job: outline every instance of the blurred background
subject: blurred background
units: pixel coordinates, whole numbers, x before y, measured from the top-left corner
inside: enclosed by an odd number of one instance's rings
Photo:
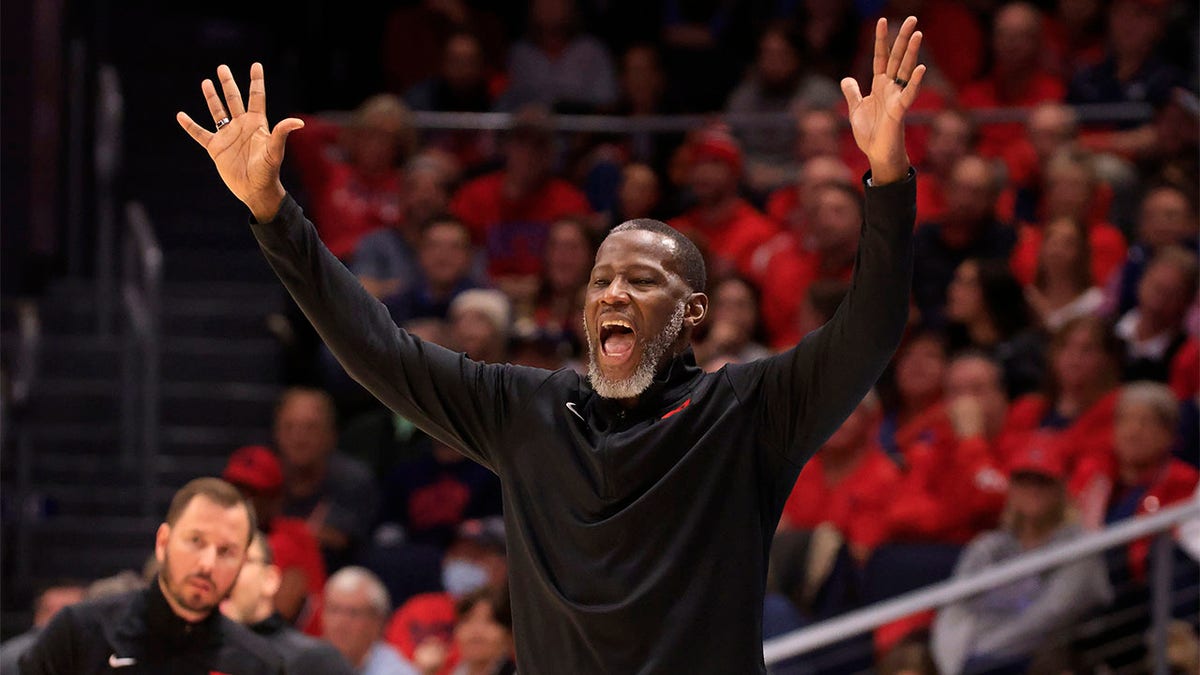
[[[882,382],[804,471],[780,526],[764,619],[768,637],[783,636],[937,582],[967,579],[1032,549],[1080,552],[948,603],[931,600],[885,620],[848,625],[832,638],[779,654],[778,672],[1025,672],[1136,672],[1162,665],[1197,672],[1195,529],[1170,537],[1185,516],[1156,520],[1143,531],[1114,529],[1196,498],[1200,312],[1197,290],[1200,17],[1195,3],[1165,0],[890,0],[589,0],[241,3],[237,6],[53,1],[6,3],[2,24],[3,158],[0,209],[0,637],[11,638],[44,619],[52,593],[143,566],[170,495],[192,477],[222,474],[255,498],[272,543],[294,583],[276,603],[291,622],[321,636],[325,577],[350,564],[365,565],[388,589],[396,613],[378,617],[377,633],[428,672],[447,672],[461,656],[418,654],[420,634],[454,647],[457,599],[505,584],[498,480],[380,406],[342,371],[269,271],[246,224],[248,215],[173,117],[179,109],[210,126],[199,84],[227,63],[245,92],[252,61],[265,65],[269,119],[300,115],[307,126],[290,137],[283,178],[326,242],[406,329],[481,360],[582,369],[581,295],[598,241],[628,218],[659,217],[692,236],[708,257],[712,314],[693,349],[709,371],[785,349],[832,316],[848,287],[858,242],[865,162],[849,133],[839,79],[853,75],[867,88],[874,20],[919,17],[928,76],[911,113],[907,149],[918,174],[917,262],[908,334]]]

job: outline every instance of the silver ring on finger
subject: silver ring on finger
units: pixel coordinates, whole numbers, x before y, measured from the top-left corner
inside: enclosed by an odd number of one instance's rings
[[[230,117],[225,117],[216,121],[215,126],[217,131],[221,130],[224,126],[228,125],[231,121]]]

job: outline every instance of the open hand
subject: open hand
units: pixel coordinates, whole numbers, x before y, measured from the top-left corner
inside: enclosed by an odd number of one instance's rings
[[[876,185],[903,179],[910,165],[904,145],[903,116],[915,100],[927,67],[916,64],[923,33],[915,30],[918,20],[910,15],[904,22],[890,51],[887,46],[887,20],[882,18],[877,21],[874,44],[873,77],[869,95],[863,98],[858,83],[852,78],[843,78],[841,87],[847,102],[852,130],[857,145],[868,157],[872,170],[872,180]]]
[[[229,68],[223,64],[216,70],[225,97],[224,105],[211,80],[204,79],[201,88],[214,122],[229,120],[213,132],[203,128],[184,112],[177,112],[177,120],[183,129],[208,152],[225,184],[238,199],[245,203],[259,223],[274,218],[285,192],[280,181],[280,167],[283,159],[286,139],[289,133],[304,126],[301,120],[292,117],[282,120],[271,131],[265,114],[265,87],[262,64],[255,63],[251,66],[248,104],[244,107],[240,92]]]

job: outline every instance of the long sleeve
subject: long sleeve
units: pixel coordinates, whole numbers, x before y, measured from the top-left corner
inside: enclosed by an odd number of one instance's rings
[[[800,467],[853,410],[878,379],[898,345],[908,318],[908,302],[912,271],[912,234],[915,218],[915,172],[911,170],[905,180],[882,186],[866,186],[865,216],[851,288],[830,322],[805,337],[796,347],[765,361],[762,385],[764,438],[792,464]]]
[[[551,374],[537,369],[481,363],[410,335],[394,324],[385,306],[369,295],[351,273],[321,243],[314,228],[292,197],[286,196],[274,221],[252,224],[252,230],[270,265],[346,371],[389,408],[409,419],[431,435],[497,472],[494,451],[514,408]]]
[[[1093,556],[1052,572],[1033,603],[1019,613],[1009,617],[976,636],[973,652],[999,656],[1024,653],[1049,635],[1096,608],[1112,602],[1113,594],[1103,561]]]

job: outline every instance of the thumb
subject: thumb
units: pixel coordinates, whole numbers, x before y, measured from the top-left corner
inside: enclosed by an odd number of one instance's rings
[[[858,84],[856,80],[850,77],[842,78],[840,85],[848,105],[848,109],[852,111],[862,100],[861,92]]]
[[[271,134],[270,147],[272,156],[280,158],[283,156],[287,137],[292,132],[304,127],[304,122],[297,118],[286,118],[277,123]]]

